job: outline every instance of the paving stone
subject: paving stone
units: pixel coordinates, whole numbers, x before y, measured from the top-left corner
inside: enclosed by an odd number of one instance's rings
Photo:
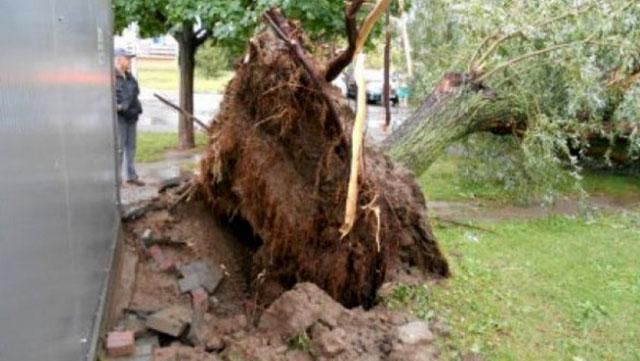
[[[127,205],[123,205],[122,215],[121,218],[126,221],[131,221],[136,219],[140,217],[146,213],[150,208],[150,202],[143,202],[143,203]]]
[[[147,333],[147,328],[144,320],[140,318],[134,314],[129,314],[126,318],[119,323],[119,327],[124,331],[132,331],[137,339]]]
[[[148,317],[146,324],[149,329],[175,337],[179,337],[185,330],[188,324],[191,322],[192,316],[191,310],[181,306],[174,305],[155,313]]]
[[[135,350],[135,340],[133,332],[129,331],[115,331],[109,333],[107,337],[106,347],[107,349],[107,354],[112,357],[119,357],[126,356],[134,354]]]
[[[202,287],[201,277],[196,273],[187,276],[183,278],[178,281],[178,285],[181,293],[186,293],[191,292]]]
[[[179,281],[180,290],[184,293],[193,291],[201,286],[209,293],[214,293],[224,277],[222,270],[217,267],[212,270],[204,261],[197,261],[184,265],[179,268],[180,273],[183,275],[183,279]]]

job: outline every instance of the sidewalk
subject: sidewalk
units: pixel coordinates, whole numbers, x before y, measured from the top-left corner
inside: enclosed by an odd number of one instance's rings
[[[200,154],[170,154],[168,158],[162,161],[147,163],[140,163],[136,165],[136,169],[141,180],[145,182],[145,186],[140,187],[125,184],[120,187],[120,193],[121,203],[125,208],[134,204],[153,199],[158,193],[158,189],[162,182],[187,174],[193,173],[200,159]]]

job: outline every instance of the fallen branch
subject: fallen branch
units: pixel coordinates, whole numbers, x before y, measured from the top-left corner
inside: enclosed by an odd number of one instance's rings
[[[461,227],[468,228],[485,232],[493,234],[497,234],[498,233],[490,229],[474,225],[467,223],[462,222],[451,219],[432,216],[431,218],[436,221],[450,224]]]
[[[154,96],[166,105],[181,113],[188,118],[192,119],[195,123],[199,125],[205,132],[209,132],[209,127],[202,121],[192,114],[188,112],[182,108],[156,93],[154,93]]]

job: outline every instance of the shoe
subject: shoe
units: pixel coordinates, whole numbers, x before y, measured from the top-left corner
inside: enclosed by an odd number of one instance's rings
[[[132,179],[134,180],[127,180],[126,183],[130,185],[138,186],[140,187],[145,185],[145,183],[137,179]]]

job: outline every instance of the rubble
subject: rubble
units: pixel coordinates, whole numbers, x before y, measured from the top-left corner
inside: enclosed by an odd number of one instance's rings
[[[130,331],[113,331],[108,334],[106,344],[107,354],[112,357],[119,357],[131,355],[135,352],[135,342],[134,333]]]
[[[175,265],[172,259],[164,253],[160,246],[156,245],[152,245],[148,250],[149,255],[152,257],[161,271],[167,271],[173,269]]]
[[[146,324],[147,327],[158,332],[175,337],[179,337],[186,329],[191,322],[192,318],[192,311],[181,306],[174,305],[155,313],[148,317]]]
[[[190,292],[202,287],[209,293],[214,293],[215,291],[222,281],[224,277],[222,270],[215,268],[212,270],[205,262],[197,261],[198,262],[193,262],[180,267],[179,270],[183,277],[179,282],[180,291],[184,293]]]
[[[207,313],[209,306],[209,300],[207,292],[203,288],[199,288],[191,292],[192,302],[192,307],[195,311],[203,313]]]
[[[207,214],[207,208],[196,202],[179,207],[173,215],[158,207],[129,224],[125,224],[129,245],[149,253],[151,258],[138,257],[135,251],[125,252],[130,257],[136,258],[134,295],[128,294],[116,330],[129,333],[136,337],[135,352],[111,361],[162,361],[183,360],[220,361],[243,360],[268,361],[433,361],[438,359],[431,326],[409,314],[390,311],[381,304],[367,311],[362,308],[347,309],[314,283],[300,283],[280,295],[267,308],[261,308],[258,301],[241,287],[250,273],[246,261],[251,253],[237,248],[237,240],[227,237]],[[148,248],[140,241],[143,237],[152,238],[168,237],[193,240],[193,246],[164,249],[156,243]],[[171,259],[173,272],[163,271],[160,265]],[[192,211],[187,218],[182,212]],[[222,264],[228,266],[223,272]]]

